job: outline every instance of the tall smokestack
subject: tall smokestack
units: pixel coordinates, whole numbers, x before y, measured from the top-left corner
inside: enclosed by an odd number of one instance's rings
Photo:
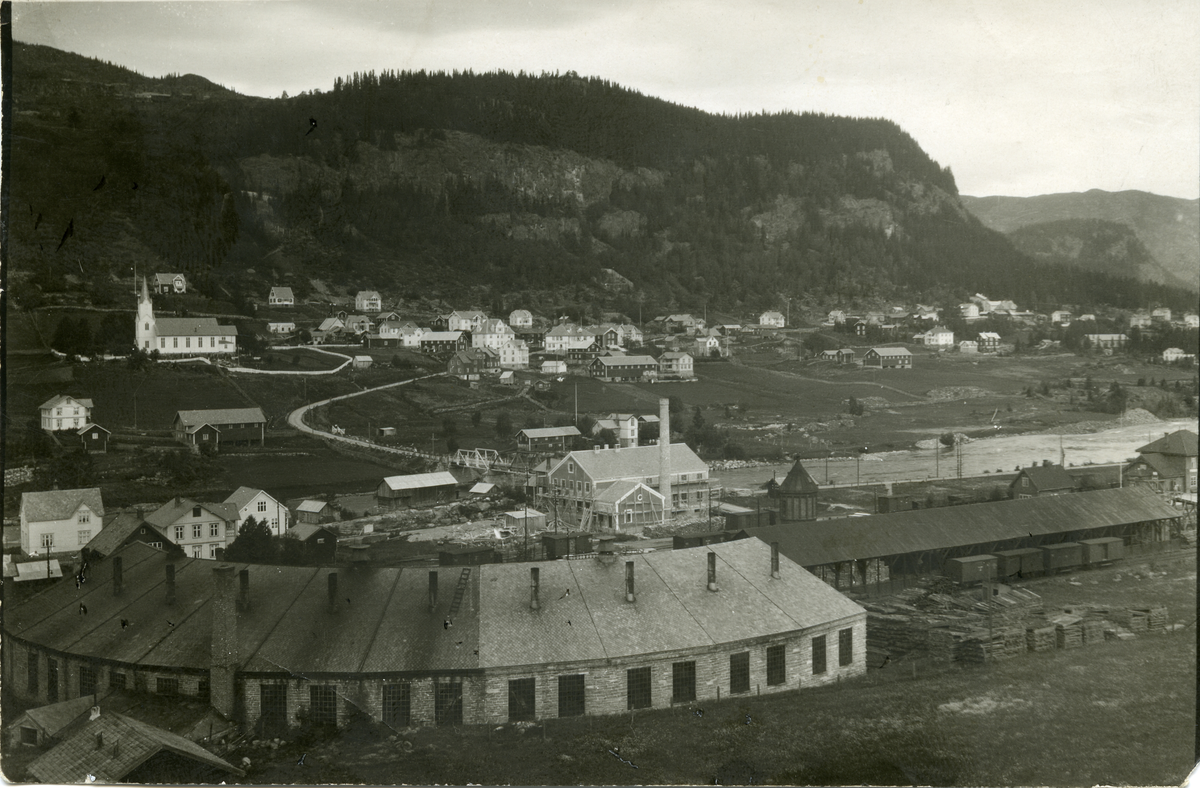
[[[710,551],[707,555],[708,577],[707,587],[709,591],[718,591],[718,587],[716,577],[716,553]]]
[[[337,572],[329,572],[327,581],[328,587],[328,604],[330,612],[336,612],[337,604]]]
[[[170,606],[175,604],[176,600],[175,570],[176,569],[174,563],[169,563],[165,565],[166,592],[166,604]]]
[[[664,522],[673,519],[673,507],[671,487],[670,428],[670,404],[668,398],[660,398],[659,402],[660,410],[659,453],[660,478],[659,491],[664,496]]]
[[[775,579],[780,579],[779,543],[777,542],[771,542],[771,577]]]
[[[636,601],[634,582],[634,561],[627,561],[625,574],[626,586],[626,600],[631,603]]]
[[[228,718],[232,718],[235,710],[236,684],[236,674],[238,666],[237,616],[234,583],[234,566],[222,563],[213,569],[215,589],[212,624],[213,628],[211,643],[210,676],[210,701],[215,710]]]
[[[429,571],[428,590],[429,611],[432,613],[437,605],[438,591],[438,572],[434,570]]]
[[[114,596],[120,596],[123,591],[123,562],[121,556],[116,556],[112,558],[112,567],[113,575],[112,580]]]
[[[539,578],[540,571],[538,567],[531,567],[530,571],[531,579],[531,600],[530,605],[531,609],[536,610],[540,609],[539,594],[539,589],[540,585]]]

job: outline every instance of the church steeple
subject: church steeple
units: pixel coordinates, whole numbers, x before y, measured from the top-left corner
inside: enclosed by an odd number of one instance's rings
[[[156,325],[153,310],[153,306],[145,277],[143,277],[141,293],[138,297],[137,314],[135,328],[136,345],[141,350],[149,352],[157,347],[156,338]]]

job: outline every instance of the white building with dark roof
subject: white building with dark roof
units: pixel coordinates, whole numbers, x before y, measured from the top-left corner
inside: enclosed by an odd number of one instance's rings
[[[294,305],[295,301],[292,288],[284,286],[276,286],[270,288],[268,299],[268,304],[274,306],[290,306]]]
[[[23,554],[41,556],[77,552],[91,540],[103,527],[104,507],[100,488],[77,489],[28,492],[22,494],[19,510],[21,550]]]
[[[46,431],[53,432],[64,430],[77,430],[89,424],[91,419],[91,412],[94,406],[92,398],[78,398],[67,395],[56,395],[39,406],[41,428]]]
[[[158,352],[160,356],[181,357],[224,355],[237,354],[237,327],[219,325],[214,317],[158,317],[154,314],[152,301],[144,278],[143,287],[138,301],[135,334],[137,348],[147,353]]]

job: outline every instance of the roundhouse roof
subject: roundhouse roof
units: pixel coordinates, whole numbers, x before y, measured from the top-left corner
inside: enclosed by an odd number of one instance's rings
[[[249,570],[250,608],[238,613],[238,654],[244,673],[343,674],[449,671],[601,659],[694,648],[792,632],[862,614],[862,608],[784,557],[779,580],[770,577],[770,547],[755,538],[705,547],[630,555],[606,564],[599,559],[445,568],[437,572],[437,604],[428,608],[428,569],[390,567],[330,568],[235,565]],[[165,554],[135,542],[113,554],[123,558],[123,595],[112,594],[112,556],[92,566],[91,581],[77,591],[72,582],[63,582],[8,612],[4,624],[9,634],[60,652],[150,666],[204,670],[210,665],[216,561],[176,558],[176,603],[165,602]],[[707,591],[707,552],[716,552],[719,592]],[[539,610],[530,608],[530,566],[540,567]],[[625,560],[634,563],[636,602],[625,601]],[[337,570],[336,610],[329,609],[326,575]],[[80,618],[79,603],[86,604],[90,615]],[[466,592],[454,602],[460,582]]]

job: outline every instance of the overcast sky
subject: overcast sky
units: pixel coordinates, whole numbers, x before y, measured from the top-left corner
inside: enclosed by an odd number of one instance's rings
[[[1024,196],[1067,191],[1137,189],[1184,198],[1200,197],[1200,3],[1195,0],[520,0],[347,0],[244,2],[34,3],[18,0],[13,5],[14,38],[113,61],[146,74],[195,73],[246,94],[270,96],[331,87],[335,77],[357,71],[388,69],[570,71],[602,77],[652,96],[714,112],[805,111],[888,118],[902,125],[940,164],[952,167],[962,194]]]

